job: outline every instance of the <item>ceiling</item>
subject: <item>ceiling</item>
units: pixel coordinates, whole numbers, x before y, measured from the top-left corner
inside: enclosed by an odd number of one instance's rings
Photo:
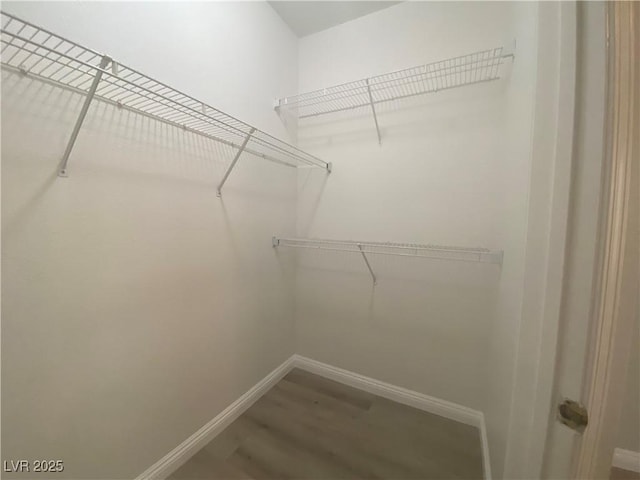
[[[270,1],[268,2],[299,38],[346,22],[394,5],[400,3],[399,1]]]

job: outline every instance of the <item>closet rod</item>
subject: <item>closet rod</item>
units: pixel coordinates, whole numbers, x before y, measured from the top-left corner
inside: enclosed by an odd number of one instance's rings
[[[97,52],[36,25],[4,12],[0,12],[2,23],[0,30],[2,67],[87,96],[61,161],[60,176],[66,175],[66,164],[90,102],[94,98],[107,103],[215,140],[242,152],[247,152],[267,160],[292,167],[303,166],[317,167],[331,171],[330,164],[209,105]],[[225,174],[225,182],[230,172],[229,168]],[[233,166],[238,161],[234,158]]]
[[[514,59],[514,53],[505,53],[501,46],[494,48],[475,52],[405,69],[299,94],[275,100],[276,111],[286,111],[299,118],[313,117],[367,106],[371,107],[379,136],[375,105],[405,98],[496,80],[500,78],[500,68],[506,59]]]
[[[357,253],[362,254],[375,284],[377,279],[366,255],[368,254],[423,258],[456,261],[502,264],[503,256],[503,250],[492,250],[484,248],[472,248],[452,246],[383,242],[297,238],[281,238],[273,236],[272,241],[273,247],[283,247]]]

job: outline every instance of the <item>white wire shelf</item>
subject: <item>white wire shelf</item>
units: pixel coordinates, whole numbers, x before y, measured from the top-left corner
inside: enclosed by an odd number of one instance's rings
[[[239,156],[244,151],[273,162],[292,167],[305,166],[319,167],[330,171],[331,165],[312,155],[165,84],[124,65],[109,57],[7,13],[1,11],[1,67],[65,88],[87,95],[83,108],[61,163],[60,174],[65,177],[68,158],[89,105],[93,98],[184,129],[238,149],[235,157],[218,188],[218,194]]]
[[[378,132],[378,139],[381,141],[375,105],[405,98],[481,83],[494,81],[500,78],[501,66],[507,58],[514,58],[513,53],[504,53],[503,47],[497,47],[406,69],[350,82],[276,100],[275,109],[280,112],[287,112],[301,119],[323,115],[364,107],[371,107]]]
[[[375,285],[377,280],[366,254],[425,258],[442,260],[502,264],[503,256],[503,250],[492,250],[484,248],[473,248],[452,246],[381,242],[298,238],[283,238],[273,237],[272,241],[273,247],[284,247],[356,253],[362,255]]]

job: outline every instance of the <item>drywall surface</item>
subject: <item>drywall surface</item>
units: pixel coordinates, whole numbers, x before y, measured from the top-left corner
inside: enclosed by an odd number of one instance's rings
[[[640,303],[636,308],[636,318],[631,341],[630,362],[628,367],[626,392],[621,413],[618,439],[616,446],[623,449],[640,452],[640,411]],[[640,234],[640,216],[636,213],[636,221],[630,221],[628,238],[631,239],[629,248],[636,248],[636,255],[628,254],[625,259],[629,269],[633,268],[632,263],[638,252],[637,247]],[[631,203],[635,197],[637,202],[639,189],[638,182],[638,162],[635,161],[635,171],[631,169],[631,174],[635,181],[631,185],[636,187],[635,196],[631,196]],[[636,134],[633,146],[634,151],[640,151],[640,138]],[[634,121],[636,125],[640,125],[640,109],[636,108]],[[640,78],[640,65],[636,61],[636,78]],[[634,211],[638,212],[637,203]],[[636,297],[636,301],[640,302],[640,298]],[[636,293],[639,287],[636,283]],[[636,280],[638,277],[636,269]],[[640,267],[636,263],[636,268]],[[638,100],[636,97],[636,105]]]
[[[61,459],[65,465],[61,478],[134,478],[187,438],[294,352],[292,265],[286,258],[278,259],[270,243],[273,232],[295,233],[296,171],[249,156],[242,157],[218,200],[214,189],[234,154],[230,149],[189,133],[101,103],[92,105],[71,157],[68,178],[57,178],[57,166],[84,98],[79,95],[2,70],[2,460]],[[271,107],[271,99],[296,89],[297,39],[266,3],[4,3],[3,9],[89,45],[284,138],[286,132]]]
[[[626,391],[620,416],[618,437],[616,447],[636,452],[640,452],[640,398],[640,298],[636,297],[637,302],[635,324],[632,331],[630,351],[630,362],[628,366]],[[640,190],[638,183],[639,173],[639,168],[637,160],[629,175],[636,181],[631,183],[632,192],[635,185],[635,195],[630,196],[631,212],[636,211],[635,222],[631,216],[628,227],[630,231],[627,235],[628,253],[625,258],[625,269],[634,269],[633,262],[635,256],[636,264],[636,294],[638,290],[638,276],[640,264],[637,260],[640,231],[640,213],[638,213],[638,197]],[[640,151],[640,136],[636,135],[632,148],[634,152]],[[640,125],[640,109],[636,108],[634,121],[636,125]],[[640,78],[640,64],[636,63],[635,78]],[[634,247],[636,255],[630,253]],[[634,210],[633,205],[634,198],[636,202]],[[636,106],[639,101],[636,97]],[[628,291],[633,292],[630,288]]]
[[[521,306],[531,153],[531,127],[536,58],[536,8],[533,4],[407,2],[300,40],[299,59],[301,92],[502,45],[510,49],[517,38],[516,62],[505,67],[505,80],[416,98],[378,107],[383,145],[378,145],[373,119],[369,108],[301,121],[298,127],[300,145],[334,163],[334,171],[328,179],[309,171],[300,172],[298,180],[298,234],[307,237],[423,243],[504,249],[504,266],[394,257],[377,257],[369,259],[379,278],[375,288],[361,257],[329,252],[299,253],[296,306],[298,352],[303,355],[463,405],[491,412],[488,426],[493,467],[499,479],[505,452]]]
[[[491,455],[492,471],[495,478],[502,478],[507,449],[514,383],[515,368],[518,354],[517,343],[521,325],[527,230],[529,221],[528,209],[532,174],[532,125],[534,118],[534,96],[536,84],[538,41],[537,30],[538,8],[536,4],[528,2],[519,2],[512,5],[513,12],[511,28],[517,43],[514,67],[506,89],[507,117],[503,138],[508,150],[500,172],[496,177],[496,188],[501,189],[503,201],[498,214],[505,256],[495,314],[491,319],[486,399],[484,409]]]
[[[628,369],[626,391],[621,414],[616,447],[619,448],[636,452],[640,452],[640,430],[637,425],[640,425],[640,343],[638,340],[640,336],[640,325],[636,319],[635,336],[632,343],[631,360]]]
[[[3,10],[43,26],[47,26],[56,33],[112,57],[116,60],[139,70],[265,131],[283,136],[287,134],[273,111],[273,99],[287,94],[297,82],[297,64],[294,60],[297,50],[297,39],[271,7],[260,2],[218,2],[214,5],[207,5],[203,2],[166,2],[161,6],[153,6],[143,2],[76,2],[73,6],[66,2],[10,2],[3,2]]]

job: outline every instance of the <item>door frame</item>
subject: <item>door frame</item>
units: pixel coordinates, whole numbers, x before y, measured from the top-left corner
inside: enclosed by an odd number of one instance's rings
[[[589,426],[574,445],[571,479],[609,478],[624,390],[631,343],[634,336],[634,319],[638,314],[639,256],[638,227],[640,211],[639,182],[640,141],[638,132],[640,120],[640,92],[637,85],[640,80],[640,4],[633,2],[609,2],[607,6],[607,105],[604,187],[604,202],[599,221],[600,239],[597,282],[592,305],[591,336],[586,362],[583,396],[589,415]]]
[[[639,273],[637,220],[640,215],[638,193],[640,142],[637,132],[640,125],[639,102],[640,64],[640,2],[610,2],[605,5],[607,27],[606,116],[605,120],[601,206],[598,212],[597,245],[595,264],[595,287],[592,293],[589,326],[589,342],[585,359],[582,400],[589,412],[589,425],[582,436],[574,442],[568,477],[582,479],[609,478],[634,325],[633,318],[638,315],[638,279]],[[549,452],[553,447],[548,435],[555,421],[556,406],[553,402],[554,379],[558,372],[558,330],[563,321],[559,307],[563,288],[567,222],[573,141],[575,72],[576,10],[573,1],[559,4],[540,4],[539,9],[545,9],[547,23],[557,22],[559,47],[557,58],[558,105],[555,113],[543,112],[536,124],[553,120],[551,126],[556,132],[552,163],[553,173],[550,203],[532,204],[534,214],[548,208],[549,223],[538,227],[547,229],[547,244],[541,245],[527,244],[528,255],[538,262],[544,257],[545,272],[528,269],[527,275],[544,275],[537,280],[544,283],[542,306],[521,321],[534,324],[520,337],[516,381],[519,377],[522,385],[534,384],[532,394],[517,396],[517,383],[515,390],[508,435],[509,445],[505,465],[505,478],[542,478]],[[546,156],[535,160],[544,163]],[[543,123],[541,128],[551,128]]]
[[[538,2],[537,34],[538,38],[534,116],[532,128],[532,155],[523,286],[524,292],[522,301],[515,370],[503,478],[541,478],[550,422],[553,415],[553,394],[560,324],[569,218],[574,138],[577,55],[577,3],[570,1],[566,2]]]

